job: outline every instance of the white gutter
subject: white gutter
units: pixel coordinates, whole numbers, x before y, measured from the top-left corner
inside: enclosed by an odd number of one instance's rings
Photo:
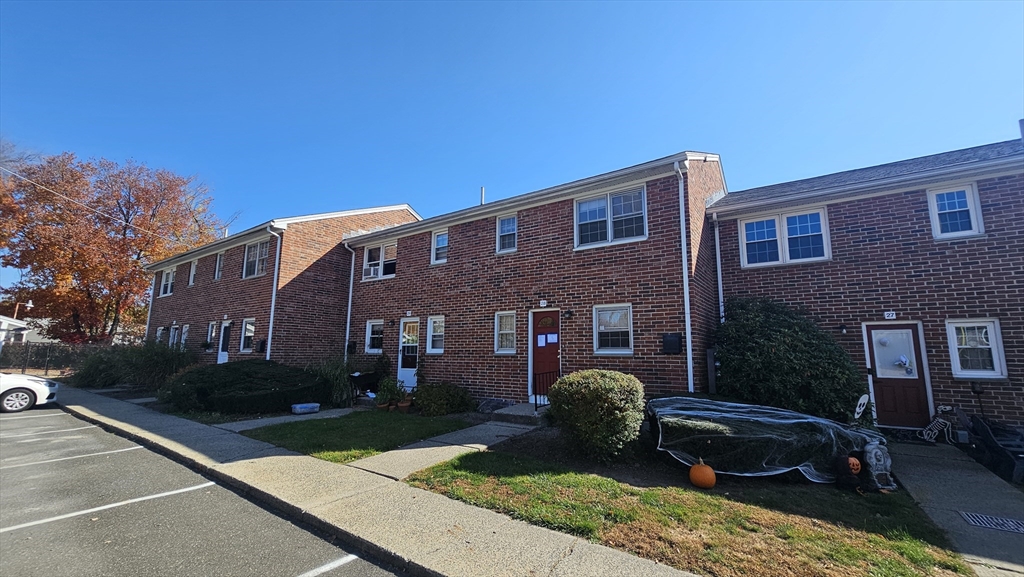
[[[354,284],[354,274],[355,254],[354,250],[349,247],[347,243],[343,243],[343,245],[350,253],[350,282],[346,315],[345,341],[344,344],[344,359],[346,363],[348,360],[348,345],[350,337],[350,327],[351,317],[352,299]]]
[[[271,357],[271,351],[274,323],[276,303],[276,299],[279,281],[280,263],[281,259],[282,239],[281,235],[273,231],[272,226],[267,226],[266,231],[277,238],[277,244],[274,275],[272,293],[268,331],[267,347],[265,359],[269,361]]]
[[[147,312],[147,318],[145,328],[144,337],[144,341],[148,336],[148,329],[150,328],[150,324],[153,301],[155,298],[155,292],[156,278],[159,273],[155,273],[153,281],[151,284],[150,297]]]
[[[681,240],[683,275],[684,309],[686,341],[688,392],[694,393],[693,351],[689,283],[688,279],[690,272],[687,241],[688,237],[687,232],[686,203],[684,195],[685,191],[684,184],[684,173],[680,168],[680,161],[674,161],[673,167],[678,176],[681,229]]]
[[[715,249],[717,277],[717,283],[719,306],[720,323],[725,323],[725,318],[723,282],[721,259],[720,239],[719,232],[719,223],[717,213],[713,213],[712,217],[715,235]]]

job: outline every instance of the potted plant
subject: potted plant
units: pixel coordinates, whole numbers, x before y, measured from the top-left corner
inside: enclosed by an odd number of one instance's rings
[[[381,379],[379,384],[376,398],[378,409],[383,410],[393,410],[396,405],[405,398],[405,390],[402,381],[397,380],[393,377],[388,376]]]
[[[404,413],[408,413],[410,408],[413,401],[413,391],[404,391],[404,386],[403,388],[404,396],[398,401],[396,406],[399,412]]]

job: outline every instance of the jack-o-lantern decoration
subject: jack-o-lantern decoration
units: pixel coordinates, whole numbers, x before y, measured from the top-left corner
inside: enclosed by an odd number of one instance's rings
[[[848,459],[848,467],[851,474],[855,475],[859,475],[861,471],[862,466],[860,460],[855,457],[850,456],[846,459]]]
[[[703,459],[699,459],[699,463],[691,466],[689,473],[689,477],[692,484],[698,488],[709,489],[713,488],[716,483],[716,476],[714,470],[709,466],[703,463]]]

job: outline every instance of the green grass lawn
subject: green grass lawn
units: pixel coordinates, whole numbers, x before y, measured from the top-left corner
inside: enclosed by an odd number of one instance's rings
[[[548,528],[575,535],[701,575],[726,576],[891,576],[972,574],[968,566],[950,550],[946,539],[905,492],[860,494],[806,482],[792,475],[780,478],[740,478],[719,475],[719,484],[709,492],[690,487],[685,466],[668,463],[654,453],[652,444],[640,442],[624,460],[612,466],[588,466],[566,441],[548,431],[520,437],[495,451],[469,454],[417,473],[406,479],[410,484]],[[544,460],[530,455],[540,453]]]
[[[414,442],[467,427],[469,423],[455,419],[439,417],[431,418],[392,412],[372,411],[358,411],[342,417],[281,424],[245,431],[244,435],[304,454],[336,463],[344,463],[371,456]]]

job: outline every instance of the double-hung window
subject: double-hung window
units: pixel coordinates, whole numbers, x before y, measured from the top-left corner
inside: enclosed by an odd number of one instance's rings
[[[163,341],[164,334],[166,331],[166,327],[157,327],[155,334],[155,343],[162,343]]]
[[[741,261],[743,267],[761,266],[774,264],[819,261],[831,258],[830,244],[827,223],[826,210],[822,208],[775,215],[762,216],[739,221]]]
[[[517,251],[517,215],[511,215],[510,216],[500,217],[497,220],[497,241],[496,252],[501,253]]]
[[[222,278],[224,259],[225,253],[221,252],[216,255],[215,269],[214,274],[214,280],[219,280]]]
[[[513,354],[516,352],[515,343],[515,313],[511,311],[506,312],[498,312],[495,316],[495,353],[500,354]]]
[[[582,247],[646,239],[646,207],[644,186],[624,191],[576,201],[576,247]]]
[[[933,189],[927,192],[933,235],[935,239],[955,238],[982,234],[984,231],[979,206],[978,196],[974,184],[966,184],[961,186]]]
[[[184,351],[186,347],[186,343],[188,336],[190,327],[189,323],[182,326],[180,340],[180,349]]]
[[[364,351],[369,354],[381,354],[383,351],[383,342],[384,320],[371,320],[367,322],[366,333],[366,337]]]
[[[614,305],[599,305],[594,307],[594,349],[596,354],[632,354],[633,350],[631,304],[616,304]]]
[[[207,323],[208,327],[206,339],[206,342],[210,343],[212,346],[216,337],[217,325],[217,321]]]
[[[173,294],[175,270],[172,269],[162,271],[162,275],[159,296],[167,296]]]
[[[397,243],[391,243],[379,246],[367,247],[364,250],[363,280],[382,278],[389,278],[395,275],[397,259]]]
[[[188,285],[191,286],[195,284],[195,280],[198,261],[193,259],[190,264],[190,269],[189,274]]]
[[[180,343],[180,327],[176,326],[171,326],[169,333],[168,346],[171,348],[175,348],[179,347]]]
[[[967,378],[1003,378],[1007,376],[999,322],[995,319],[974,319],[970,320],[947,320],[946,327],[954,377]]]
[[[256,243],[246,245],[245,264],[243,272],[243,278],[246,278],[266,274],[270,240],[266,240]]]
[[[444,346],[445,320],[444,316],[433,316],[428,317],[427,332],[427,354],[440,354],[444,352]]]
[[[242,320],[242,327],[240,345],[240,352],[245,353],[251,353],[253,350],[255,331],[255,319],[252,318]]]
[[[437,264],[446,263],[448,255],[449,237],[447,230],[433,232],[432,241],[431,264]]]

